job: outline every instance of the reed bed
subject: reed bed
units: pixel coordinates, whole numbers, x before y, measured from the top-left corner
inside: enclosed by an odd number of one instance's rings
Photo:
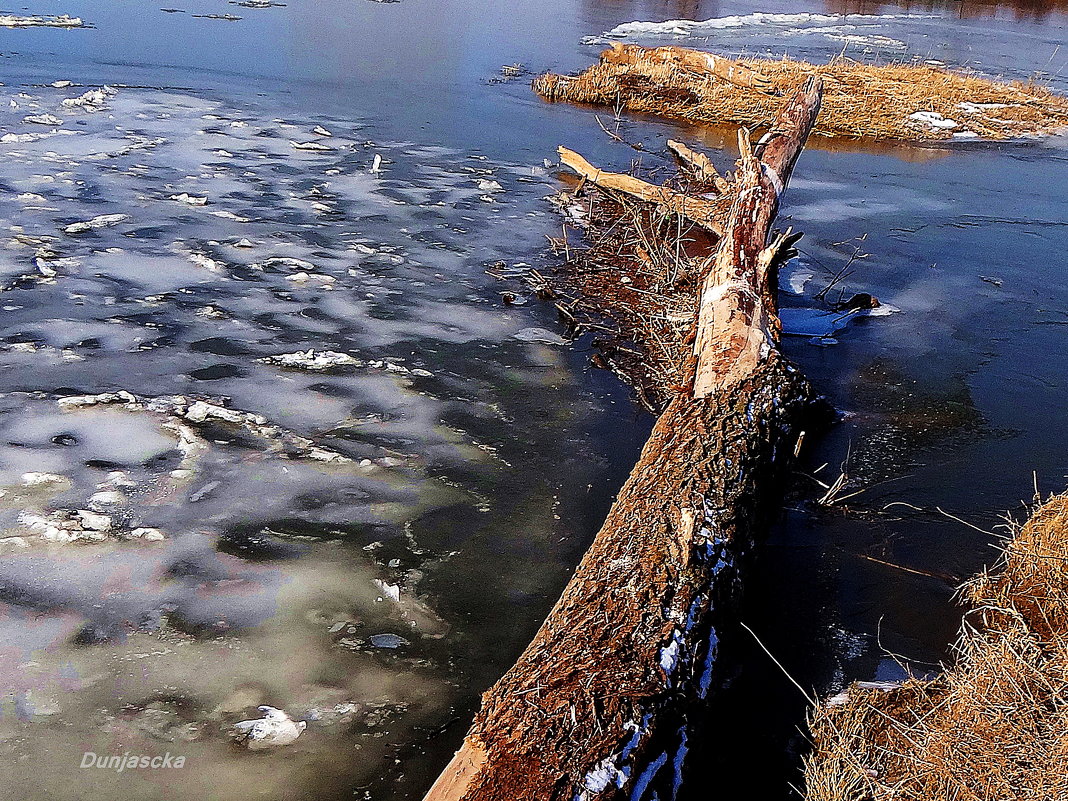
[[[746,86],[691,68],[700,53],[682,48],[646,48],[618,45],[602,53],[600,61],[576,76],[547,73],[534,78],[533,89],[547,100],[585,103],[714,125],[765,126],[773,120],[787,98],[812,75],[822,76],[825,86],[822,109],[813,132],[824,137],[911,141],[933,141],[974,138],[994,140],[1017,139],[1055,134],[1068,125],[1068,99],[1035,82],[1000,82],[978,74],[923,64],[865,64],[841,57],[824,66],[785,58],[778,60],[744,58],[728,62],[758,75],[757,86]]]

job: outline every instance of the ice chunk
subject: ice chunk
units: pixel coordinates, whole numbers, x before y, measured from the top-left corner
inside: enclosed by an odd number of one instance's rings
[[[560,336],[560,335],[541,327],[527,327],[513,334],[514,338],[524,342],[535,342],[549,344],[566,344],[567,340]]]
[[[293,744],[308,725],[303,721],[295,722],[284,712],[271,706],[259,706],[260,711],[264,713],[262,719],[242,721],[234,725],[233,730],[236,739],[245,743],[250,750],[260,750]]]
[[[362,366],[362,362],[348,354],[331,351],[321,351],[307,350],[275,355],[259,359],[261,363],[276,365],[282,367],[304,369],[315,371],[327,370],[335,367],[350,366]]]
[[[385,649],[394,649],[409,645],[409,641],[398,635],[390,633],[373,634],[369,639],[373,647]]]
[[[86,27],[82,19],[64,14],[58,15],[43,15],[23,16],[6,14],[0,16],[0,27],[15,28],[42,27],[75,28]]]
[[[70,108],[75,108],[80,107],[90,111],[98,110],[106,101],[110,95],[115,94],[115,90],[108,87],[90,90],[75,98],[67,98],[62,101],[63,106]]]
[[[205,196],[194,196],[184,192],[179,194],[171,195],[169,199],[187,204],[187,205],[200,207],[201,206],[205,206],[208,202],[208,198]]]
[[[390,584],[380,579],[375,579],[374,583],[381,591],[384,597],[395,602],[400,602],[400,589],[399,585]]]
[[[22,474],[20,479],[23,486],[29,487],[60,483],[64,482],[66,479],[62,476],[56,474],[43,472],[29,472]]]
[[[86,221],[76,222],[69,225],[64,229],[67,234],[75,235],[92,230],[110,227],[130,219],[129,215],[119,214],[100,215],[91,219]]]
[[[63,120],[49,113],[43,113],[45,114],[29,115],[24,118],[24,122],[29,123],[53,126],[63,125]]]
[[[331,151],[335,148],[316,141],[309,141],[303,142],[290,140],[290,143],[295,149],[309,151]]]

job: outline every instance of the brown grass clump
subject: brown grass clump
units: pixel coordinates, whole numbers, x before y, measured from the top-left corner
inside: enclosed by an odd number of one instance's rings
[[[805,765],[808,801],[1024,801],[1068,799],[1068,494],[1045,503],[1007,545],[1000,570],[982,574],[965,587],[965,596],[973,607],[963,628],[954,665],[934,681],[911,680],[891,688],[856,685],[813,712],[810,724],[814,748]]]
[[[755,72],[759,79],[731,80],[700,67],[697,51],[673,47],[647,49],[632,45],[616,46],[602,53],[600,61],[575,77],[546,73],[534,79],[533,89],[548,100],[595,104],[716,125],[761,126],[771,122],[787,98],[812,75],[822,76],[825,86],[822,108],[813,133],[828,137],[912,141],[949,140],[956,134],[972,134],[985,139],[1000,140],[1051,134],[1068,125],[1068,99],[1034,83],[1002,83],[974,74],[914,64],[871,65],[840,58],[824,66],[790,59],[774,60],[744,58],[732,62],[712,55],[712,59],[735,66],[743,73]],[[919,112],[930,112],[957,123],[955,127],[938,128],[910,116]]]
[[[700,276],[693,273],[696,262],[714,251],[715,238],[689,221],[645,203],[609,193],[581,182],[573,192],[563,192],[554,199],[570,222],[584,234],[585,246],[576,248],[563,238],[552,242],[554,251],[566,260],[548,276],[537,274],[528,279],[543,295],[553,296],[558,310],[576,336],[590,331],[599,352],[593,363],[615,372],[635,389],[639,402],[658,415],[684,379],[685,367],[692,354],[692,333]],[[715,193],[714,186],[678,174],[667,185],[691,193]]]

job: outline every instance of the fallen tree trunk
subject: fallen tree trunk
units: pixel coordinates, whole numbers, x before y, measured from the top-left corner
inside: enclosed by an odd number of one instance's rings
[[[666,46],[649,49],[638,46],[612,42],[609,48],[602,53],[601,58],[605,63],[634,66],[642,62],[671,66],[704,77],[717,78],[740,87],[754,89],[767,93],[774,93],[774,84],[767,76],[740,62],[706,52],[672,46]]]
[[[636,800],[671,794],[685,749],[686,728],[680,709],[709,692],[718,655],[718,629],[726,623],[737,578],[737,561],[769,515],[768,490],[798,441],[798,428],[812,402],[809,385],[779,353],[775,297],[775,267],[794,241],[788,235],[767,243],[782,190],[819,111],[822,86],[814,79],[789,102],[756,154],[745,139],[724,235],[715,255],[703,264],[707,272],[692,331],[694,350],[685,372],[688,378],[668,403],[600,531],[538,634],[513,666],[488,692],[462,747],[429,792],[426,801],[590,801],[626,795]]]

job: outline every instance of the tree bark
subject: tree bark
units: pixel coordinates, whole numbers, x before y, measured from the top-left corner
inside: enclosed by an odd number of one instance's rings
[[[590,801],[628,796],[633,799],[665,798],[676,784],[687,732],[679,709],[705,696],[713,685],[720,631],[728,625],[740,559],[775,507],[768,494],[798,441],[798,427],[810,408],[812,390],[778,350],[774,264],[795,239],[787,235],[767,244],[779,197],[818,113],[822,87],[813,80],[787,106],[757,155],[744,140],[729,222],[715,256],[708,261],[694,332],[693,383],[680,388],[660,418],[601,529],[545,623],[517,662],[488,692],[461,749],[426,796],[427,801]]]

